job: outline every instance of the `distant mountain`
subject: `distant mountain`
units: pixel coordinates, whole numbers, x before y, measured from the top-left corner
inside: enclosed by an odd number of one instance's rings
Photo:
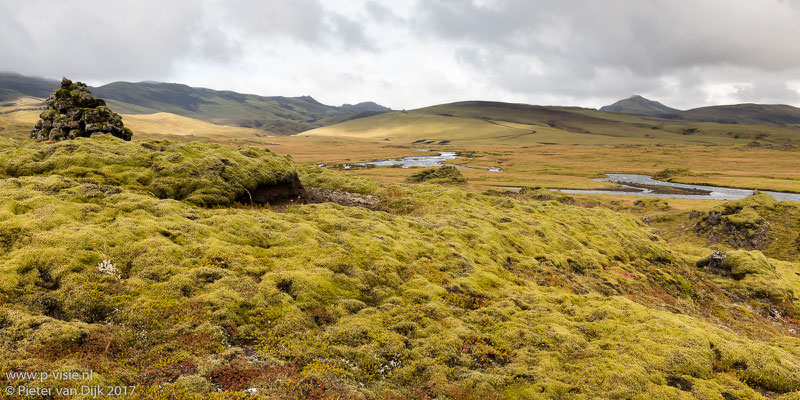
[[[348,104],[343,104],[340,108],[352,111],[357,113],[368,112],[387,112],[392,110],[387,107],[382,106],[373,102],[363,102],[354,105]]]
[[[605,106],[600,108],[600,111],[615,112],[636,115],[645,115],[658,116],[666,114],[671,114],[679,112],[679,110],[666,106],[659,102],[647,99],[639,95],[635,95],[630,98],[618,101],[611,105]]]
[[[273,96],[269,97],[233,92],[191,87],[183,84],[146,81],[137,83],[125,82],[116,82],[90,89],[96,97],[105,99],[113,111],[129,114],[147,114],[159,112],[166,112],[219,124],[254,128],[281,135],[293,134],[307,130],[364,116],[365,112],[383,112],[389,109],[371,102],[361,103],[356,105],[339,107],[325,105],[308,96],[294,97]],[[45,97],[59,86],[59,81],[40,78],[33,78],[11,73],[0,73],[0,99],[11,100],[24,96]]]
[[[761,125],[794,126],[800,125],[800,108],[784,105],[744,104],[702,107],[684,111],[678,110],[640,96],[636,95],[627,99],[621,100],[611,105],[602,107],[600,111],[621,113],[639,116],[653,117],[666,119],[699,122],[712,122],[726,124],[746,124]]]

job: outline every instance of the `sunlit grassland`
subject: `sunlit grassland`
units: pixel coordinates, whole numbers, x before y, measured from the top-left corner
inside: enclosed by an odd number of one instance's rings
[[[468,178],[467,187],[486,188],[497,186],[539,186],[551,188],[584,189],[613,187],[612,183],[592,181],[609,173],[654,174],[667,168],[687,168],[690,174],[673,177],[674,182],[705,184],[753,189],[800,192],[800,159],[797,152],[738,146],[667,145],[655,146],[606,145],[602,146],[578,145],[547,145],[525,146],[495,145],[436,146],[414,145],[435,150],[457,151],[465,156],[447,162],[475,168],[460,170]],[[296,162],[342,161],[346,156],[348,162],[370,161],[379,158],[390,158],[419,153],[406,148],[354,140],[347,143],[341,138],[330,139],[335,146],[328,145],[316,152],[312,141],[302,142],[303,138],[297,138],[296,145],[304,149],[299,157],[286,146],[275,146],[270,148],[280,154],[292,154]],[[384,182],[400,182],[413,173],[415,169],[380,167],[350,170],[346,173],[368,177]],[[500,166],[504,172],[492,172],[480,167]]]
[[[665,145],[659,146],[574,146],[544,145],[527,147],[478,145],[467,147],[480,155],[472,159],[458,159],[457,163],[469,166],[499,166],[505,170],[501,173],[473,170],[465,171],[466,176],[471,174],[473,183],[518,186],[542,186],[554,188],[594,188],[607,187],[609,183],[591,181],[591,178],[598,178],[607,173],[653,174],[667,168],[687,168],[691,175],[677,176],[673,180],[678,182],[708,184],[741,188],[800,192],[800,158],[797,151],[786,151],[738,146]]]
[[[174,140],[200,140],[212,142],[224,142],[230,144],[252,144],[262,142],[257,135],[263,135],[264,132],[252,129],[214,124],[199,120],[166,113],[122,115],[125,126],[136,132],[138,138],[168,138]],[[26,139],[31,128],[39,118],[40,111],[26,110],[0,114],[0,127],[6,128],[0,132],[4,136],[22,140]],[[12,111],[25,105],[19,103],[13,107],[6,107]]]
[[[688,137],[680,133],[636,127],[624,124],[595,125],[591,127],[591,133],[562,129],[556,124],[552,127],[538,121],[530,121],[523,123],[506,121],[499,119],[484,119],[453,116],[445,116],[418,111],[385,113],[377,116],[348,121],[340,124],[319,128],[303,133],[310,135],[380,139],[387,139],[393,143],[408,143],[419,140],[447,141],[451,144],[480,144],[503,143],[518,145],[530,145],[546,143],[569,144],[644,144],[667,143],[699,143],[730,144],[737,143],[736,139],[726,137],[706,136]]]

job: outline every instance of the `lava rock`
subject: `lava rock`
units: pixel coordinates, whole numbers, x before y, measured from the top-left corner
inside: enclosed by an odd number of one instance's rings
[[[79,137],[90,137],[97,134],[108,134],[126,140],[131,140],[132,131],[124,127],[121,116],[108,108],[104,100],[93,97],[86,84],[79,82],[74,83],[66,78],[62,78],[61,88],[53,92],[45,102],[47,108],[40,114],[40,118],[30,133],[30,138],[39,141],[56,141],[72,139]]]
[[[752,250],[762,250],[766,248],[770,239],[771,226],[761,213],[768,213],[777,206],[776,200],[768,194],[751,195],[744,199],[728,202],[715,208],[703,216],[696,224],[694,229],[697,233],[708,236],[708,244],[725,243],[736,248]]]
[[[724,263],[727,257],[727,253],[717,250],[713,250],[709,256],[698,261],[696,264],[698,268],[704,268],[709,270],[719,275],[726,276],[730,276],[730,269],[724,267]]]

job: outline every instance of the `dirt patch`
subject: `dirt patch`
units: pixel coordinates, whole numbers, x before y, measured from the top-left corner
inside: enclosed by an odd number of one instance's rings
[[[261,205],[268,204],[271,206],[281,206],[291,204],[303,204],[308,203],[310,199],[309,195],[297,177],[296,175],[291,180],[271,185],[266,185],[260,186],[251,191],[245,190],[245,193],[236,200],[244,204],[256,204]]]
[[[310,187],[306,189],[310,203],[321,203],[330,202],[345,206],[356,207],[364,207],[372,210],[376,209],[379,199],[370,195],[364,195],[351,193],[350,192]]]

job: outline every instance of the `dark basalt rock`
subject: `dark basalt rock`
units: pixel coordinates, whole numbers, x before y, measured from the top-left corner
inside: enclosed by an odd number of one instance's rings
[[[90,137],[97,134],[108,134],[126,140],[131,140],[132,131],[124,127],[120,115],[110,110],[106,105],[104,100],[93,97],[86,84],[79,82],[74,83],[66,78],[62,78],[61,88],[53,92],[45,102],[47,108],[40,115],[40,119],[30,133],[30,138],[40,141],[56,141],[72,139],[79,137]]]
[[[705,268],[718,275],[725,276],[731,276],[730,268],[725,268],[724,264],[727,257],[727,253],[717,250],[713,250],[709,256],[698,261],[696,264],[698,268]]]
[[[767,220],[759,212],[766,212],[775,207],[776,201],[769,194],[757,194],[741,200],[729,202],[715,208],[704,215],[696,224],[694,228],[695,232],[708,236],[708,244],[725,243],[736,248],[752,250],[764,250],[769,242],[771,226]]]

